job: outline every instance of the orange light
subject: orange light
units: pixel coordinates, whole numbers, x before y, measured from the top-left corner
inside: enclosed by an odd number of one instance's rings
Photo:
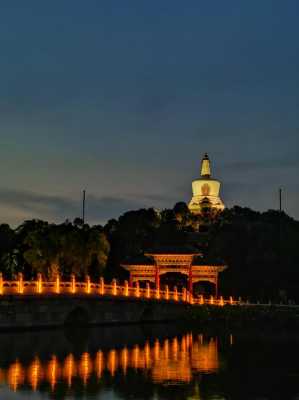
[[[194,304],[193,296],[192,293],[189,293],[189,302],[190,304]]]
[[[189,349],[190,345],[190,336],[187,332],[186,337],[186,343],[187,351]]]
[[[132,353],[133,365],[134,369],[138,369],[139,363],[139,354],[140,350],[138,345],[135,345],[132,351]]]
[[[19,294],[23,294],[24,290],[23,277],[22,273],[19,273],[18,276],[18,292]]]
[[[187,293],[186,288],[183,288],[182,291],[182,297],[183,301],[187,301]]]
[[[211,294],[210,300],[210,304],[213,305],[214,303],[214,298]]]
[[[89,353],[86,352],[82,354],[79,367],[79,374],[82,380],[83,380],[83,384],[86,385],[90,375],[92,371],[92,366]]]
[[[8,371],[8,383],[10,387],[13,391],[17,391],[19,385],[23,383],[24,381],[24,372],[22,366],[19,362],[20,361],[16,361],[15,363],[11,365]]]
[[[178,340],[176,336],[172,341],[172,350],[173,358],[176,362],[178,358]]]
[[[73,295],[76,291],[76,283],[75,276],[73,273],[71,276],[71,292]]]
[[[86,293],[89,294],[90,294],[91,289],[90,278],[88,274],[86,277]]]
[[[164,357],[168,359],[169,357],[169,341],[170,340],[166,339],[164,341],[163,352],[164,350]]]
[[[232,306],[233,304],[233,298],[234,297],[230,296],[229,301]]]
[[[42,293],[42,276],[39,272],[37,275],[37,292],[38,294]]]
[[[135,296],[136,297],[140,297],[140,290],[139,281],[136,281]]]
[[[75,361],[73,354],[70,354],[65,358],[64,363],[64,377],[67,381],[68,387],[71,387],[73,378],[76,374]]]
[[[169,290],[168,285],[166,285],[165,290],[165,296],[166,300],[169,300]]]
[[[117,362],[116,356],[116,352],[113,348],[113,350],[110,350],[108,354],[107,364],[107,368],[111,375],[112,376],[114,376],[116,370]]]
[[[159,360],[160,356],[160,344],[158,339],[156,339],[154,345],[154,360],[157,361]]]
[[[57,294],[60,293],[60,278],[58,273],[56,276],[55,287],[55,291]]]
[[[28,379],[32,388],[33,391],[36,391],[37,387],[38,387],[39,381],[42,378],[41,373],[41,369],[42,367],[38,358],[35,358],[34,360],[29,367],[28,372]]]
[[[150,290],[150,286],[149,282],[146,282],[146,297],[149,298],[150,298],[150,293],[151,295]]]
[[[148,368],[149,368],[151,360],[151,351],[150,346],[148,342],[147,341],[144,348],[145,360],[145,367]]]
[[[104,295],[105,291],[105,288],[104,279],[102,276],[100,279],[100,294],[103,295]]]
[[[156,288],[156,299],[160,299],[160,288],[158,288],[160,287]]]
[[[52,392],[55,388],[57,381],[59,369],[56,356],[53,356],[51,360],[48,365],[48,379],[50,383],[51,387]]]
[[[128,282],[129,281],[125,280],[124,285],[124,295],[127,297],[129,294],[129,287]]]
[[[204,300],[203,295],[200,295],[200,300],[199,301],[200,305],[203,305],[204,304]]]
[[[201,345],[203,344],[203,334],[199,334],[201,335],[198,335],[198,340]]]
[[[101,350],[99,350],[96,355],[95,365],[95,369],[96,373],[98,379],[101,378],[104,366],[104,358],[103,354]]]
[[[3,293],[3,276],[1,272],[0,273],[0,295],[4,294]]]
[[[178,301],[178,293],[177,286],[174,286],[174,300],[177,301]]]
[[[112,282],[112,292],[115,297],[117,294],[117,288],[116,279],[113,279]]]
[[[184,357],[185,359],[186,355],[186,336],[183,336],[181,340],[180,349],[182,358]]]
[[[100,350],[94,355],[85,352],[76,360],[71,353],[60,363],[54,354],[49,362],[43,364],[37,357],[30,362],[23,365],[17,360],[4,369],[0,369],[0,380],[1,384],[7,383],[10,388],[15,391],[23,385],[30,385],[33,391],[37,390],[40,384],[50,383],[51,389],[55,390],[58,382],[66,382],[69,388],[75,383],[73,378],[79,378],[85,386],[93,373],[99,380],[103,375],[103,371],[109,371],[113,377],[120,370],[125,376],[129,367],[145,371],[146,375],[150,374],[155,382],[165,383],[178,382],[190,382],[193,373],[213,373],[219,369],[219,362],[217,344],[217,339],[204,340],[203,335],[194,335],[187,333],[179,341],[177,337],[170,339],[166,339],[160,342],[157,338],[153,345],[148,342],[142,347],[136,344],[130,350],[126,347],[118,350],[112,349],[105,354]],[[233,345],[233,338],[231,334],[228,339],[230,344]]]
[[[128,364],[128,349],[125,347],[124,347],[121,352],[121,363],[123,371],[123,374],[126,375]]]
[[[220,299],[219,305],[222,306],[224,306],[224,303],[223,296],[221,296]]]

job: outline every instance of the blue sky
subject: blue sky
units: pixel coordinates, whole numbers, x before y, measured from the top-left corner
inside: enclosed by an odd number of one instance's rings
[[[176,201],[189,201],[191,196],[191,181],[198,177],[200,159],[206,150],[211,156],[214,176],[222,180],[222,196],[228,207],[236,204],[260,210],[277,207],[279,186],[284,188],[284,206],[289,215],[299,218],[299,159],[298,155],[299,135],[298,111],[299,107],[299,1],[194,1],[90,0],[86,2],[61,0],[48,2],[3,0],[0,5],[0,164],[1,168],[0,191],[0,221],[16,225],[29,218],[42,218],[57,222],[80,215],[80,198],[82,189],[87,189],[87,218],[90,223],[101,223],[129,209],[153,206],[157,208],[172,207]]]

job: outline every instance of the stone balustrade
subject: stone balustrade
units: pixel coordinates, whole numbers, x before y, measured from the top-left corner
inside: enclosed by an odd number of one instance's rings
[[[206,298],[202,296],[194,297],[184,288],[180,291],[175,287],[171,291],[167,285],[163,287],[163,291],[159,288],[151,288],[147,281],[145,288],[141,288],[138,281],[134,287],[130,287],[127,280],[121,285],[117,283],[116,279],[113,279],[111,283],[106,283],[102,277],[96,282],[91,282],[90,277],[86,276],[85,282],[77,281],[73,274],[68,281],[63,281],[58,274],[55,279],[51,281],[43,280],[41,274],[38,274],[36,280],[25,281],[23,276],[20,272],[17,280],[4,280],[0,272],[0,296],[10,295],[23,296],[32,296],[36,295],[49,296],[70,296],[74,295],[91,296],[95,296],[126,297],[145,300],[167,301],[183,303],[188,303],[194,305],[210,305],[219,306],[240,304],[240,301],[235,300],[231,297],[225,299],[221,296],[217,298],[213,296]]]

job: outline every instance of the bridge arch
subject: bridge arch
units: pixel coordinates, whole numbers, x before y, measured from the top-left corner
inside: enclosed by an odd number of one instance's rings
[[[154,315],[155,317],[154,308],[152,304],[147,304],[143,310],[141,315],[140,318],[140,322],[143,322],[148,321],[146,322],[154,321]]]
[[[86,308],[81,306],[77,306],[73,308],[66,314],[66,316],[64,321],[64,325],[68,326],[87,325],[91,323],[91,319],[89,313],[86,309]]]

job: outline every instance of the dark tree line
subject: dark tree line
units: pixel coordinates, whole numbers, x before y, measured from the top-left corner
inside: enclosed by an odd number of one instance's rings
[[[270,300],[283,301],[290,299],[299,301],[299,256],[297,251],[299,240],[299,222],[291,218],[287,214],[272,210],[265,212],[257,212],[250,209],[236,206],[221,213],[207,209],[202,216],[192,215],[185,203],[177,203],[173,209],[163,210],[160,214],[153,209],[127,212],[117,220],[110,220],[104,228],[111,247],[108,259],[107,270],[111,276],[116,275],[123,277],[124,273],[119,267],[120,262],[142,255],[145,250],[167,246],[177,247],[184,246],[191,246],[204,254],[203,263],[226,264],[229,268],[221,274],[220,281],[221,292],[226,295],[242,296],[255,300],[266,301]]]
[[[128,277],[126,272],[119,266],[122,262],[138,257],[142,257],[145,251],[165,246],[175,248],[191,246],[195,249],[204,253],[204,262],[225,263],[229,267],[221,276],[221,292],[226,295],[238,295],[263,300],[273,299],[284,301],[288,299],[299,300],[299,271],[298,264],[299,222],[282,213],[271,210],[261,213],[246,208],[234,207],[221,213],[206,209],[201,216],[192,215],[185,203],[177,203],[173,209],[167,209],[159,212],[151,208],[127,212],[117,219],[112,219],[104,226],[90,226],[77,219],[72,223],[68,221],[61,224],[52,224],[37,220],[26,221],[15,230],[5,224],[0,225],[0,263],[2,273],[8,278],[13,278],[20,271],[29,279],[35,277],[38,271],[48,280],[58,273],[66,277],[72,273],[82,279],[87,273],[95,280],[102,274],[108,279],[115,277],[121,280]]]
[[[58,272],[61,276],[68,276],[73,273],[79,278],[83,278],[87,274],[94,278],[102,274],[106,266],[109,249],[109,244],[101,226],[93,226],[83,225],[81,219],[77,219],[72,223],[68,221],[58,225],[38,220],[34,220],[26,221],[14,231],[6,224],[0,225],[0,254],[1,270],[6,278],[14,278],[18,272],[22,272],[27,279],[35,277],[37,273],[41,273],[45,279],[53,279]]]

